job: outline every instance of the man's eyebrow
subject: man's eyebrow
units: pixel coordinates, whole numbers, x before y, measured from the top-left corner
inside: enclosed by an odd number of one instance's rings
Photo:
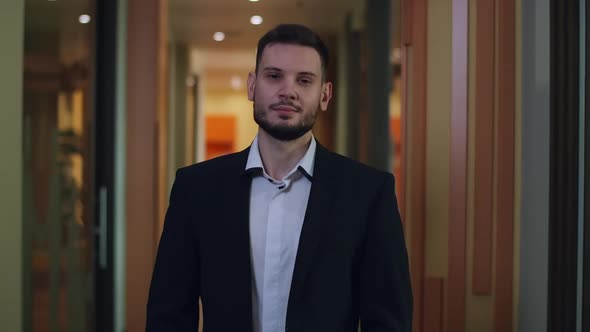
[[[317,75],[315,73],[311,72],[300,72],[299,75],[303,75],[317,77]]]
[[[268,66],[263,68],[262,71],[275,71],[282,72],[283,70],[277,67]],[[304,71],[303,72],[299,72],[298,75],[303,75],[317,77],[318,75],[312,72]]]
[[[281,71],[283,70],[277,67],[265,67],[264,66],[263,71]]]

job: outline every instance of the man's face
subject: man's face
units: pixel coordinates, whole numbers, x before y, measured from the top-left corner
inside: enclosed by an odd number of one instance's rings
[[[322,75],[321,59],[317,51],[310,47],[286,44],[269,44],[263,51],[259,64],[257,73],[250,73],[248,79],[248,98],[254,103],[254,119],[261,128],[273,137],[279,140],[286,141],[297,139],[311,130],[316,120],[319,110],[326,111],[332,94],[332,85],[328,82],[323,82]]]

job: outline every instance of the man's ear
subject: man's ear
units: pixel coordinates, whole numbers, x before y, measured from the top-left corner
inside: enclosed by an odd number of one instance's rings
[[[250,72],[248,76],[248,82],[247,80],[248,90],[248,98],[251,102],[252,101],[254,100],[254,96],[256,81],[256,73],[254,72]]]
[[[322,93],[320,103],[320,107],[322,111],[326,111],[328,107],[330,101],[332,97],[332,89],[333,87],[331,82],[325,82],[324,84],[323,82]]]

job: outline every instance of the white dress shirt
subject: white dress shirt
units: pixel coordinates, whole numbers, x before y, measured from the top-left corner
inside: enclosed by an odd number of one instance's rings
[[[265,170],[259,153],[258,140],[256,136],[249,152],[246,170],[256,169],[260,171],[253,175],[250,202],[250,235],[253,281],[252,286],[253,326],[255,332],[285,332],[287,306],[299,240],[311,187],[316,146],[314,137],[303,159],[282,179],[272,179]]]

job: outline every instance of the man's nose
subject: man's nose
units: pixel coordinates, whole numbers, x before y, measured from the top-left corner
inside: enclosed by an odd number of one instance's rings
[[[297,95],[296,86],[295,82],[291,80],[283,80],[279,94],[281,98],[290,99],[290,100],[297,99]]]

